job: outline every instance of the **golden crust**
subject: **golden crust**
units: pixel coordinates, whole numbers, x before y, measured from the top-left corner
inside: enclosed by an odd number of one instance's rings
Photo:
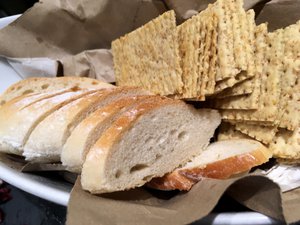
[[[50,91],[71,89],[73,88],[82,89],[87,88],[92,89],[107,88],[111,88],[115,86],[95,79],[84,77],[57,77],[53,78],[41,77],[32,77],[20,81],[10,86],[0,97],[0,105],[2,105],[6,102],[10,101],[10,100],[19,96],[26,95],[34,93],[46,93]]]
[[[155,178],[148,183],[147,186],[153,188],[161,190],[173,190],[177,189],[182,191],[185,190],[190,190],[195,183],[199,182],[203,178],[226,179],[232,176],[240,173],[245,172],[256,166],[260,165],[268,161],[272,156],[271,152],[265,147],[261,147],[249,153],[234,156],[221,160],[208,164],[203,168],[198,167],[190,169],[178,169],[160,178]]]

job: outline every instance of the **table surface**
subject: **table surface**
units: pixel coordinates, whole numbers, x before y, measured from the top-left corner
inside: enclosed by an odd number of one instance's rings
[[[61,225],[65,224],[66,216],[66,207],[53,203],[37,197],[14,187],[8,184],[4,184],[3,186],[9,188],[10,192],[11,199],[3,203],[0,202],[0,209],[4,215],[2,224],[13,225]]]

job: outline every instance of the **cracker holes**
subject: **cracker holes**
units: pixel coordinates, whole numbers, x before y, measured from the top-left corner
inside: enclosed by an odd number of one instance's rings
[[[49,84],[45,84],[40,87],[44,90],[48,88],[49,86]]]

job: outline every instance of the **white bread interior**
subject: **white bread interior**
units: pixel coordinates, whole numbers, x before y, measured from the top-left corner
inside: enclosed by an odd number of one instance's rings
[[[177,189],[182,190],[189,190],[192,186],[205,177],[217,179],[225,179],[237,174],[249,171],[253,167],[260,165],[268,161],[272,156],[272,152],[259,142],[254,140],[246,139],[239,139],[235,140],[228,140],[215,142],[209,145],[207,149],[183,166],[164,176],[159,178],[154,178],[147,186],[157,189],[164,190],[173,190]]]
[[[82,165],[85,159],[87,153],[92,146],[105,130],[110,127],[114,120],[125,110],[132,107],[140,101],[149,97],[150,96],[124,96],[120,99],[113,101],[109,104],[97,110],[80,122],[76,128],[74,129],[63,147],[61,155],[61,163],[65,166],[67,170],[77,173],[81,173]]]
[[[40,94],[43,97],[41,98],[37,95],[32,95],[19,97],[7,103],[0,108],[0,118],[5,118],[0,120],[0,151],[5,152],[21,155],[23,151],[23,147],[32,131],[39,123],[41,121],[53,112],[57,110],[66,104],[83,96],[92,92],[90,91],[79,91],[67,90],[69,91],[53,92],[56,94],[49,94],[50,97]]]
[[[111,192],[129,189],[143,185],[154,177],[161,176],[173,170],[177,167],[185,163],[192,157],[201,153],[207,146],[216,128],[220,123],[220,116],[217,111],[211,110],[197,110],[181,102],[155,96],[152,100],[144,101],[122,114],[102,135],[93,146],[88,153],[82,169],[81,181],[83,189],[90,191],[92,193],[100,193]]]
[[[139,88],[129,88],[125,87],[123,88],[103,89],[94,93],[87,95],[65,105],[58,110],[49,115],[36,126],[25,145],[23,154],[28,161],[43,162],[59,162],[61,157],[61,153],[64,145],[67,139],[71,134],[73,130],[79,123],[93,112],[98,109],[113,101],[126,96],[135,96],[147,93]]]

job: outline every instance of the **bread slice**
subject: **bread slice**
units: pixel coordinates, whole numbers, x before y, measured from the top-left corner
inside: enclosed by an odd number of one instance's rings
[[[100,193],[111,192],[129,189],[143,185],[154,177],[161,176],[186,162],[193,156],[197,155],[206,147],[216,128],[220,123],[220,117],[217,111],[211,110],[197,110],[183,102],[157,96],[155,96],[150,99],[142,102],[124,113],[105,131],[93,146],[88,153],[82,169],[81,180],[83,189],[95,193]]]
[[[58,77],[54,78],[38,77],[34,77],[25,79],[18,82],[9,87],[0,97],[0,106],[7,102],[16,97],[31,93],[43,93],[50,92],[58,90],[75,88],[78,89],[95,89],[110,88],[114,87],[113,85],[99,81],[95,79],[83,77]]]
[[[97,110],[83,120],[72,132],[70,136],[63,147],[61,155],[61,161],[64,166],[66,166],[67,170],[73,172],[77,173],[81,173],[82,165],[89,150],[92,146],[99,138],[106,129],[116,120],[119,115],[130,108],[135,106],[139,102],[152,97],[148,96],[125,96]]]
[[[247,139],[241,139],[239,140],[229,140],[216,142],[208,146],[206,150],[186,164],[183,168],[179,168],[163,177],[153,179],[147,186],[157,189],[164,190],[173,190],[177,189],[182,190],[190,190],[192,186],[202,179],[204,177],[219,179],[225,179],[237,174],[248,171],[253,167],[260,165],[268,161],[272,156],[271,152],[259,142]]]
[[[94,91],[78,91],[68,90],[70,91],[57,92],[53,92],[56,94],[49,93],[49,97],[45,97],[45,94],[33,95],[22,97],[17,98],[7,103],[0,108],[0,141],[1,145],[0,151],[10,153],[21,155],[23,147],[30,134],[40,121],[56,110],[60,108],[64,105]]]
[[[25,145],[23,154],[27,160],[39,162],[59,162],[63,146],[73,130],[79,123],[91,113],[111,102],[126,96],[134,96],[149,93],[139,88],[132,88],[124,87],[122,88],[104,89],[82,97],[70,103],[65,105],[61,108],[48,116],[36,126]]]

